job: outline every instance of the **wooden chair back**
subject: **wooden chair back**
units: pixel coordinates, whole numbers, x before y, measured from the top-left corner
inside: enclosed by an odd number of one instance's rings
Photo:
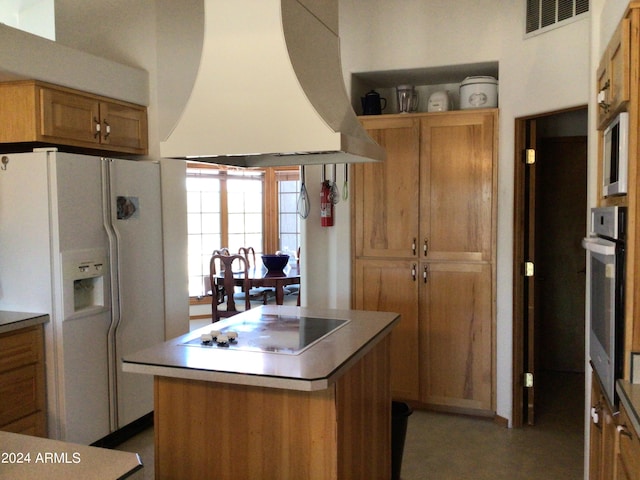
[[[216,322],[222,318],[233,316],[243,310],[237,310],[234,298],[234,293],[236,278],[234,278],[234,263],[235,261],[236,271],[242,273],[242,286],[245,291],[249,291],[248,266],[246,259],[241,255],[224,255],[216,254],[211,257],[210,262],[210,281],[213,286],[220,281],[216,278],[217,266],[218,264],[220,273],[224,275],[222,286],[224,289],[226,300],[226,310],[219,310],[217,296],[212,296],[212,322]],[[248,295],[246,296],[244,309],[248,311],[251,307]]]
[[[255,251],[253,247],[249,246],[250,247],[240,247],[238,251],[238,255],[243,255],[247,261],[249,265],[255,267],[256,265],[256,256]]]

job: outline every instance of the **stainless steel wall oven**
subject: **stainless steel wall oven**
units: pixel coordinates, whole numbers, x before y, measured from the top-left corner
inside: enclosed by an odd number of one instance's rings
[[[591,363],[612,405],[619,403],[615,393],[615,380],[623,376],[624,307],[625,249],[626,227],[626,207],[613,206],[610,207],[593,208],[591,212],[591,235],[583,240],[583,245],[588,253],[588,303],[590,308],[589,321],[589,343]]]

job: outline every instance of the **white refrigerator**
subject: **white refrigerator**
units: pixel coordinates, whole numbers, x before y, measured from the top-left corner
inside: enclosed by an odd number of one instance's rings
[[[121,357],[165,340],[163,236],[160,166],[158,162],[109,159],[44,150],[26,153],[0,155],[0,310],[49,313],[51,321],[45,325],[45,347],[49,437],[88,445],[154,410],[152,377],[124,373],[121,368]]]

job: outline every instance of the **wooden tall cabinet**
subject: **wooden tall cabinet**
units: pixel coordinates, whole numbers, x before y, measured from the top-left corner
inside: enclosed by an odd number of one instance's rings
[[[361,121],[370,134],[387,152],[387,161],[381,164],[354,165],[353,205],[354,231],[354,308],[395,311],[403,315],[400,324],[392,334],[392,389],[394,397],[452,410],[491,414],[494,410],[495,364],[494,355],[496,195],[496,135],[497,109],[363,117]]]

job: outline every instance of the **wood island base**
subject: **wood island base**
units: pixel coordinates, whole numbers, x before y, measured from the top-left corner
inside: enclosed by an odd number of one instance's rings
[[[156,479],[322,479],[389,479],[391,475],[391,410],[389,350],[389,336],[386,336],[339,378],[326,389],[310,392],[155,376],[155,465]]]

